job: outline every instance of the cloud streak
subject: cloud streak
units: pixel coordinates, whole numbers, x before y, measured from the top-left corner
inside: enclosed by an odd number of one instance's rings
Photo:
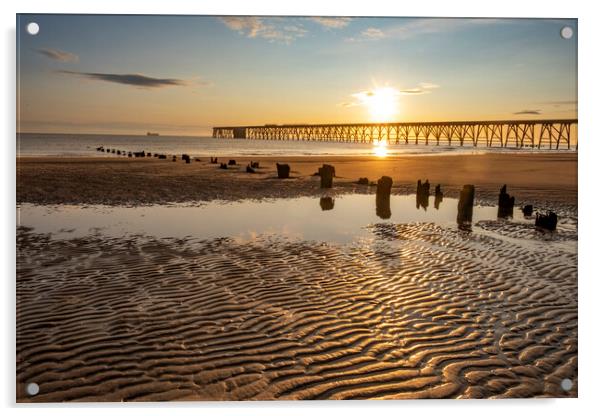
[[[78,55],[68,52],[57,49],[49,48],[42,48],[38,49],[34,49],[34,51],[41,55],[54,60],[62,62],[78,62],[79,60]]]
[[[316,23],[326,28],[331,29],[341,29],[349,25],[352,19],[348,17],[311,17],[310,19]]]
[[[428,93],[428,91],[418,88],[413,88],[409,89],[400,90],[398,95],[419,95]]]
[[[289,44],[299,38],[304,37],[307,31],[302,25],[291,23],[290,19],[272,18],[265,18],[254,16],[224,16],[219,18],[228,28],[240,34],[249,38],[262,38],[271,42],[275,42]]]
[[[93,80],[101,81],[120,84],[134,86],[142,88],[157,88],[173,86],[182,86],[187,85],[186,81],[180,79],[170,78],[156,78],[140,74],[124,74],[104,73],[82,72],[62,70],[58,73],[81,77]]]
[[[377,88],[379,87],[370,90],[362,91],[351,94],[354,100],[352,101],[341,103],[338,105],[346,108],[359,106],[370,100],[376,94],[381,94],[384,90],[389,99],[396,100],[401,96],[416,96],[430,93],[434,89],[439,88],[439,85],[427,82],[421,82],[418,87],[403,89],[396,89],[391,87]]]
[[[377,28],[371,27],[364,30],[356,37],[347,38],[346,41],[374,41],[389,38],[400,40],[405,40],[414,37],[427,34],[447,33],[470,27],[499,23],[500,19],[468,19],[460,18],[456,19],[448,18],[413,18],[402,24],[385,28]]]
[[[366,40],[376,40],[381,39],[387,37],[387,35],[380,29],[371,27],[361,32],[361,37]]]
[[[528,110],[523,110],[512,113],[515,115],[539,115],[541,114],[541,110],[532,110],[526,109]]]

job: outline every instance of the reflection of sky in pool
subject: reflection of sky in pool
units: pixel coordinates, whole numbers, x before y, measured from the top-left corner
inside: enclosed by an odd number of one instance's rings
[[[391,218],[383,219],[377,216],[375,195],[349,194],[334,197],[334,206],[330,210],[331,201],[314,197],[307,197],[261,201],[223,202],[211,202],[199,206],[175,205],[163,205],[136,207],[89,206],[45,206],[22,204],[19,209],[18,218],[19,225],[31,227],[38,233],[52,233],[57,237],[69,238],[82,236],[97,232],[110,236],[121,236],[127,234],[144,234],[157,237],[190,237],[204,239],[223,237],[253,238],[257,234],[272,234],[308,240],[344,243],[372,235],[366,227],[372,224],[386,222],[398,223],[421,222],[432,222],[443,226],[456,227],[457,199],[444,198],[438,209],[434,209],[434,197],[430,198],[428,208],[416,207],[416,197],[409,195],[392,195],[390,201]],[[473,222],[496,219],[497,207],[474,206]]]

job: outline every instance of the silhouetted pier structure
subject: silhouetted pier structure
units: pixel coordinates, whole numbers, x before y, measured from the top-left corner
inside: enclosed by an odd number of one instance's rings
[[[234,126],[213,128],[213,138],[319,141],[333,141],[355,143],[370,143],[384,140],[390,144],[427,144],[468,145],[476,146],[480,144],[489,147],[528,147],[539,148],[546,147],[558,149],[565,146],[569,150],[571,146],[571,128],[578,123],[578,119],[553,119],[549,120],[512,120],[478,121],[424,122],[334,124],[271,124],[260,126]]]

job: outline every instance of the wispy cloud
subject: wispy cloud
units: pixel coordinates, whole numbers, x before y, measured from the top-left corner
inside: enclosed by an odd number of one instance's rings
[[[539,115],[541,114],[541,110],[533,110],[525,109],[527,110],[523,110],[512,113],[515,115]]]
[[[421,89],[428,90],[439,88],[440,86],[436,84],[427,82],[422,82],[419,85]]]
[[[493,24],[501,21],[498,19],[472,19],[460,18],[456,19],[446,18],[412,18],[401,24],[384,28],[379,28],[371,27],[364,30],[354,37],[347,38],[346,41],[373,41],[388,38],[403,40],[418,36],[427,34],[444,33],[454,31],[473,26]]]
[[[41,55],[57,61],[66,62],[78,62],[79,60],[78,55],[68,52],[57,49],[49,48],[42,48],[38,49],[34,49],[34,51]]]
[[[128,85],[143,88],[157,88],[173,86],[183,86],[189,84],[185,81],[180,79],[170,78],[156,78],[140,74],[125,74],[103,73],[81,72],[62,70],[57,72],[64,74],[82,77],[95,80]]]
[[[388,36],[380,29],[371,27],[361,32],[361,36],[363,39],[370,40],[374,40],[381,39]]]
[[[219,18],[227,27],[249,38],[262,38],[272,42],[276,42],[288,44],[299,38],[304,37],[307,31],[301,24],[291,23],[290,19],[276,18],[266,18],[254,16],[224,16]]]
[[[409,89],[400,90],[398,95],[419,95],[423,94],[428,93],[428,91],[418,88],[413,88]]]
[[[425,82],[421,82],[418,87],[400,90],[399,93],[401,95],[417,95],[426,94],[430,93],[433,89],[439,88],[439,85],[431,83]]]
[[[361,105],[364,105],[374,99],[377,95],[379,98],[383,96],[389,100],[397,100],[401,96],[414,96],[428,94],[434,89],[439,88],[439,85],[427,82],[421,82],[418,87],[402,89],[396,89],[392,87],[376,87],[372,89],[358,92],[351,94],[352,99],[354,100],[338,104],[343,107],[353,107]]]
[[[348,26],[352,19],[348,17],[313,17],[310,19],[326,28],[333,29],[340,29]]]

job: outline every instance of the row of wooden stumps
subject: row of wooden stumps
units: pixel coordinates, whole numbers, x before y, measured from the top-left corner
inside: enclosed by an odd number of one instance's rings
[[[112,148],[104,148],[104,146],[96,147],[96,151],[114,154],[120,156],[126,156],[132,158],[148,158],[152,157],[163,160],[167,160],[169,155],[158,153],[154,153],[143,151],[129,151]],[[186,163],[186,164],[190,164],[192,160],[199,162],[202,160],[200,158],[196,158],[192,159],[190,155],[186,154],[182,154],[180,159]],[[177,155],[171,155],[170,157],[173,162],[175,162],[179,159]]]
[[[425,210],[429,207],[430,188],[430,184],[427,178],[423,184],[421,180],[418,180],[417,184],[416,197],[416,207],[418,210],[421,206]],[[439,209],[440,204],[443,199],[443,194],[439,183],[435,188],[435,195],[434,203],[435,209]]]
[[[390,197],[393,181],[391,177],[383,176],[377,181],[376,200],[376,213],[380,218],[387,219],[391,217],[390,201]],[[422,207],[426,210],[429,204],[430,188],[430,184],[428,178],[423,184],[421,180],[417,181],[416,204],[417,209]],[[438,209],[440,204],[443,199],[443,194],[441,190],[441,186],[437,185],[435,189],[435,208]],[[367,178],[360,178],[359,183],[368,183]]]
[[[104,148],[104,146],[96,147],[96,151],[101,152],[109,153],[119,155],[124,155],[123,156],[139,158],[140,157],[152,157],[152,154],[149,152],[145,152],[144,150],[136,152],[137,151],[129,151],[112,148]]]
[[[508,194],[506,185],[504,185],[500,190],[498,201],[498,212],[497,214],[498,218],[505,218],[513,216],[513,212],[515,199]],[[552,231],[556,229],[558,219],[557,214],[552,211],[548,211],[545,213],[541,213],[537,212],[535,216],[535,226],[539,228],[546,229]],[[525,217],[532,217],[534,209],[532,204],[527,204],[520,209]]]
[[[317,173],[315,175],[320,177],[320,188],[333,188],[333,180],[335,176],[335,169],[333,165],[323,164],[323,166],[319,168]],[[284,164],[276,163],[278,178],[281,179],[286,179],[290,177],[290,172],[291,170],[289,164]]]
[[[457,222],[461,228],[468,227],[472,223],[475,189],[475,185],[465,185],[460,193],[458,205]],[[380,218],[386,219],[391,218],[390,197],[393,181],[391,177],[383,176],[377,181],[376,202],[377,207],[376,212]],[[512,217],[514,208],[515,198],[510,196],[507,192],[507,187],[504,183],[499,192],[497,218],[505,218]],[[416,200],[416,207],[427,209],[430,195],[430,184],[427,178],[424,183],[419,179],[417,183]],[[335,169],[333,165],[323,164],[315,175],[320,177],[320,188],[332,188],[335,175]],[[535,223],[536,227],[551,230],[555,230],[557,223],[557,215],[549,210],[546,214],[536,213]],[[289,164],[277,164],[278,177],[282,179],[289,177],[290,171]],[[435,209],[439,209],[439,206],[443,199],[443,194],[439,183],[435,188],[434,201]],[[329,196],[321,199],[320,204],[323,210],[328,210],[334,208],[334,201]],[[525,205],[522,209],[524,215],[530,217],[533,213],[533,205]],[[359,178],[358,184],[370,184],[367,178]]]
[[[475,189],[474,185],[464,185],[459,197],[458,208],[457,221],[460,226],[469,226],[472,221],[473,210]],[[504,218],[512,217],[514,208],[515,198],[510,196],[507,192],[507,186],[504,184],[500,190],[498,198],[498,205],[497,218]],[[539,228],[554,231],[556,228],[558,220],[557,214],[552,211],[547,211],[547,213],[536,213],[535,222],[535,226]],[[529,204],[522,207],[521,211],[525,217],[531,217],[533,213],[533,205]]]

